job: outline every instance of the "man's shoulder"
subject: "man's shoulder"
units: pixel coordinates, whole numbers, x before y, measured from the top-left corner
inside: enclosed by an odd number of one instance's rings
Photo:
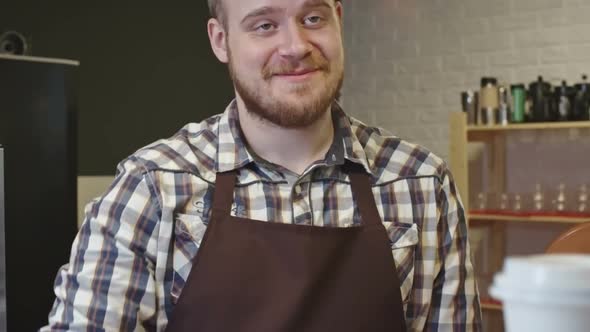
[[[192,173],[200,176],[206,179],[215,179],[215,173],[218,145],[218,133],[219,123],[223,114],[217,114],[197,123],[188,123],[179,130],[171,137],[158,140],[137,150],[123,161],[119,166],[131,163],[136,168],[144,172],[157,171],[180,172]]]
[[[351,129],[361,145],[363,149],[372,172],[377,179],[377,183],[382,183],[394,181],[401,178],[422,177],[435,177],[441,179],[448,170],[446,163],[443,159],[421,145],[403,139],[379,127],[370,126],[350,116],[351,122]]]

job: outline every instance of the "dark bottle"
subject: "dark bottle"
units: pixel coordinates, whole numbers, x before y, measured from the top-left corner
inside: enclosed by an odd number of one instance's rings
[[[554,95],[552,111],[554,113],[551,117],[558,121],[568,121],[572,119],[572,110],[573,102],[575,95],[574,88],[567,85],[567,81],[562,81],[561,85],[555,88]]]
[[[575,85],[575,97],[573,103],[571,119],[574,120],[582,121],[590,119],[590,83],[587,82],[587,76],[583,74],[582,78],[583,82]]]
[[[542,76],[539,76],[537,81],[529,84],[529,95],[531,99],[531,120],[535,122],[542,122],[549,121],[553,120],[551,115],[551,84],[547,82],[544,82]]]

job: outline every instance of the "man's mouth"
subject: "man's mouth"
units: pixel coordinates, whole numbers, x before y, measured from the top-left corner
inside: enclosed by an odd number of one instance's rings
[[[302,83],[313,78],[315,74],[320,72],[320,68],[312,68],[308,69],[304,69],[284,72],[280,72],[274,75],[275,78],[291,83]]]
[[[313,73],[319,70],[316,68],[311,68],[309,69],[305,69],[288,72],[280,73],[277,74],[277,76],[301,76],[312,73]]]

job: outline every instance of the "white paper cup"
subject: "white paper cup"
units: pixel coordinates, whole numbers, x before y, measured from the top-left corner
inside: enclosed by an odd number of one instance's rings
[[[505,328],[507,332],[590,332],[590,255],[536,255],[534,256],[508,257],[504,264],[503,271],[496,274],[490,291],[491,295],[503,302]]]

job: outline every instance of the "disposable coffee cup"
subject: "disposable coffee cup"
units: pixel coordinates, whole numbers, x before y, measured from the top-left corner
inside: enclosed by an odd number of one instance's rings
[[[490,294],[503,302],[503,313],[506,332],[590,332],[590,255],[554,254],[556,255],[541,255],[514,257],[507,258],[502,271],[495,275]]]

